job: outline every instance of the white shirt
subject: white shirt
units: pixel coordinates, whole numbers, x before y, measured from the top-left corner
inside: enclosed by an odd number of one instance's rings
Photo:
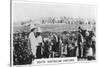
[[[37,42],[40,43],[42,43],[42,37],[40,36],[37,37]]]
[[[38,44],[37,40],[33,32],[32,31],[29,35],[29,39],[30,39],[32,47],[33,46],[37,46]]]
[[[29,35],[29,40],[30,42],[33,55],[36,56],[36,48],[38,47],[36,47],[38,44],[37,39],[35,37],[34,33],[32,31]]]

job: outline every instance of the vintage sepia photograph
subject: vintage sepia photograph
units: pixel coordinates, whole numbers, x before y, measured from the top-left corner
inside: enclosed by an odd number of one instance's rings
[[[70,62],[75,63],[73,62],[95,61],[96,59],[96,6],[94,5],[80,4],[76,4],[58,3],[50,3],[40,2],[22,1],[12,1],[12,20],[11,31],[12,29],[11,36],[12,34],[11,43],[12,47],[11,51],[12,51],[11,55],[12,61],[11,60],[13,66],[20,65],[36,65],[45,64],[68,63]]]

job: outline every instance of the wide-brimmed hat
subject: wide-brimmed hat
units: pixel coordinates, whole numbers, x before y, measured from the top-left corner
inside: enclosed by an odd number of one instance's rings
[[[37,32],[42,32],[41,28],[39,26]]]
[[[36,28],[37,27],[33,24],[31,24],[30,27],[31,30]]]

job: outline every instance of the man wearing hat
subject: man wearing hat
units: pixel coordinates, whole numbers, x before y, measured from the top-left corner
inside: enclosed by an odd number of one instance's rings
[[[36,38],[35,35],[35,31],[36,27],[33,25],[31,25],[30,28],[31,30],[29,36],[29,41],[30,45],[29,43],[30,46],[29,46],[31,49],[32,53],[35,59],[36,57],[36,51],[38,43]]]
[[[38,27],[37,30],[36,34],[37,38],[38,46],[37,44],[36,54],[37,58],[42,58],[42,51],[43,53],[42,48],[42,38],[41,33],[42,31],[40,27]]]
[[[80,26],[78,29],[78,43],[77,41],[78,45],[78,58],[81,58],[83,55],[83,43],[82,45],[83,41],[83,37],[82,33],[83,35],[83,30]]]

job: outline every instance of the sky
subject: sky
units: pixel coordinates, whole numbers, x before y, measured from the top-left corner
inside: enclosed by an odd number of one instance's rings
[[[26,21],[31,19],[33,20],[38,19],[44,17],[59,17],[63,16],[70,17],[75,17],[90,18],[94,18],[95,20],[96,16],[96,6],[93,5],[89,6],[91,5],[81,4],[70,4],[56,3],[41,3],[37,2],[39,3],[35,2],[16,2],[16,1],[12,3],[12,16],[14,24],[16,22]]]

